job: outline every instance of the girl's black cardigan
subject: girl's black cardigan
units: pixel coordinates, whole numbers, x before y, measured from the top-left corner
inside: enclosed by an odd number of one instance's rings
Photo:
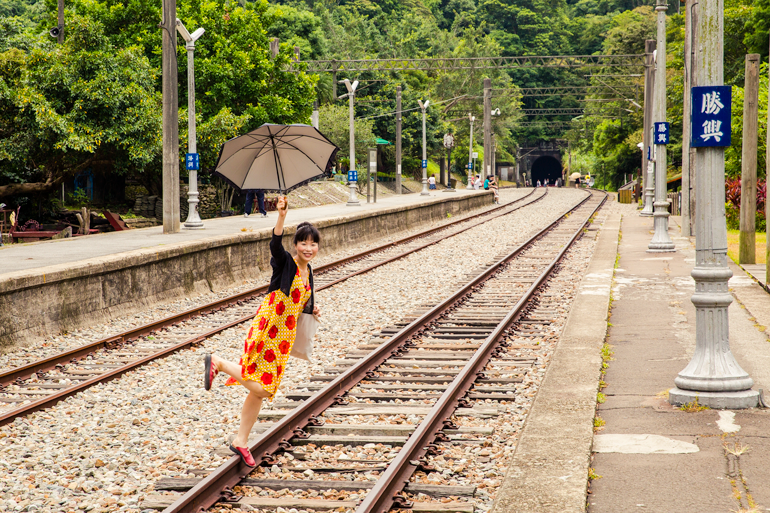
[[[272,257],[270,263],[273,270],[268,293],[277,290],[281,290],[285,296],[290,297],[290,292],[291,286],[298,269],[297,265],[293,258],[285,249],[282,244],[282,236],[275,235],[274,230],[272,236],[270,243],[270,250]],[[312,314],[314,307],[314,293],[313,274],[310,266],[308,263],[309,277],[309,282],[311,290],[311,296],[302,312]]]

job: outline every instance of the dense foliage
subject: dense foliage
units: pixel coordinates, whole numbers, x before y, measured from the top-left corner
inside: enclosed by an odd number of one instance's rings
[[[339,165],[347,167],[347,100],[329,72],[318,75],[288,71],[297,46],[302,60],[336,59],[618,54],[642,54],[645,39],[655,39],[654,0],[340,0],[177,0],[178,16],[191,31],[202,26],[207,31],[196,45],[196,102],[199,149],[204,169],[213,167],[222,141],[264,123],[309,122],[313,99],[321,101],[321,126],[341,148]],[[56,24],[56,0],[0,0],[0,197],[48,190],[85,168],[137,177],[150,186],[160,174],[160,0],[67,0],[65,43],[59,47],[46,31]],[[427,115],[428,157],[444,156],[443,133],[455,133],[454,171],[461,173],[469,155],[469,115],[476,117],[473,150],[481,152],[483,78],[492,78],[493,106],[502,113],[493,121],[498,161],[513,161],[518,149],[540,141],[559,140],[574,170],[597,176],[597,185],[615,189],[627,176],[639,173],[643,90],[640,68],[596,67],[573,69],[538,67],[390,72],[338,72],[336,79],[360,80],[355,107],[361,154],[374,136],[394,142],[396,86],[402,86],[404,173],[418,172],[422,140],[422,116],[416,100],[431,100]],[[770,0],[725,0],[725,80],[734,86],[734,113],[741,112],[744,54],[755,51],[767,59]],[[669,172],[676,175],[681,165],[684,14],[674,1],[668,14],[668,115],[673,135],[669,151]],[[180,37],[178,51],[181,153],[186,151],[186,54]],[[767,66],[762,69],[759,166],[763,178],[767,116]],[[531,96],[524,88],[595,85],[592,94]],[[727,173],[733,177],[740,173],[740,115],[733,122],[733,146],[727,152]],[[523,114],[522,109],[583,109],[583,116]],[[384,172],[394,172],[394,153],[389,145],[381,153]],[[282,49],[276,59],[269,54],[269,39],[279,37]]]

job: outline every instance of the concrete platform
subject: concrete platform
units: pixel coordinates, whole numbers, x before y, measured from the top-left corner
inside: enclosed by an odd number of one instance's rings
[[[553,358],[519,440],[513,459],[491,513],[554,513],[571,512],[614,513],[640,511],[663,513],[757,512],[770,510],[770,438],[770,411],[764,409],[683,411],[668,404],[667,391],[674,387],[674,378],[687,364],[695,347],[695,310],[690,300],[695,285],[690,275],[695,259],[694,240],[679,236],[678,218],[671,217],[670,235],[678,250],[671,254],[653,254],[645,252],[653,233],[653,220],[629,211],[621,219],[610,216],[601,230],[599,242]],[[730,262],[734,275],[729,284],[735,300],[729,310],[731,350],[739,363],[754,378],[756,390],[770,387],[770,295],[745,271]],[[606,340],[614,353],[604,378],[606,402],[598,404],[602,343]],[[607,424],[594,429],[595,413]],[[620,257],[613,273],[616,254]]]
[[[269,240],[277,215],[271,212],[266,219],[257,216],[224,218],[205,220],[203,230],[184,230],[176,234],[162,234],[162,226],[52,241],[46,241],[0,247],[0,347],[35,339],[44,334],[91,325],[112,317],[134,313],[150,304],[223,288],[255,276],[269,267]],[[452,193],[435,191],[429,196],[414,194],[385,197],[375,204],[362,202],[360,208],[338,204],[290,210],[285,233],[292,234],[298,222],[311,221],[320,229],[323,239],[322,251],[332,251],[353,244],[364,243],[447,218],[447,214],[457,215],[492,205],[492,191],[459,191]]]
[[[673,217],[669,233],[677,248],[676,253],[652,254],[645,252],[653,230],[653,219],[632,215],[623,217],[619,265],[614,278],[611,323],[607,337],[614,353],[606,375],[606,403],[598,405],[597,414],[607,423],[594,437],[593,473],[602,477],[591,481],[587,510],[593,513],[610,513],[636,511],[689,513],[770,511],[770,441],[767,437],[770,415],[765,409],[727,411],[707,410],[687,412],[669,405],[665,394],[674,386],[674,379],[689,361],[695,347],[695,309],[690,300],[695,285],[690,275],[695,260],[694,240],[679,236],[678,219]],[[731,349],[736,359],[755,381],[754,389],[767,389],[770,384],[770,349],[766,328],[770,323],[770,296],[741,268],[731,263],[733,274],[730,285],[735,301],[729,308],[730,338]]]

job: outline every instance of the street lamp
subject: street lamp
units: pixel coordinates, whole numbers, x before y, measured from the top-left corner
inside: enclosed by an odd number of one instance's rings
[[[472,184],[473,164],[473,124],[475,120],[475,116],[468,112],[468,116],[470,124],[470,138],[469,151],[468,174],[468,182],[465,190],[473,190],[474,188]]]
[[[188,215],[183,227],[187,229],[203,229],[204,227],[197,209],[199,193],[197,187],[197,171],[199,167],[199,158],[197,154],[195,107],[194,55],[195,43],[204,33],[205,29],[201,27],[190,34],[177,17],[176,22],[176,29],[186,42],[185,47],[187,51],[188,63],[188,152],[186,159],[187,168],[189,172],[188,209]]]
[[[348,177],[350,196],[346,206],[361,206],[356,194],[357,173],[355,169],[355,140],[354,117],[354,103],[355,91],[359,83],[357,80],[351,84],[347,78],[338,82],[344,84],[348,92],[349,103],[350,147],[350,160]]]
[[[455,192],[455,190],[451,185],[451,151],[454,146],[454,137],[452,133],[448,133],[444,135],[443,142],[444,146],[447,150],[448,154],[447,160],[446,183],[446,187],[445,192]]]
[[[428,190],[427,181],[427,160],[426,137],[426,110],[430,104],[428,99],[424,103],[420,100],[417,101],[422,111],[422,164],[421,162],[422,170],[422,184],[423,186],[421,194],[422,196],[426,196],[430,194]]]

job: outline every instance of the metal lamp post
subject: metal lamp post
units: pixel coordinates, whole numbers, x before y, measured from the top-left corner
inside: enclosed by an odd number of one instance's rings
[[[468,115],[470,123],[470,139],[469,150],[468,173],[468,182],[465,190],[473,190],[474,188],[472,184],[473,166],[473,125],[475,120],[475,116],[470,113]]]
[[[730,351],[728,308],[733,300],[728,288],[728,280],[733,275],[727,263],[727,235],[724,205],[725,147],[731,144],[730,122],[731,88],[723,86],[724,13],[722,0],[699,0],[699,15],[697,87],[692,87],[692,124],[691,145],[696,148],[698,172],[696,184],[696,263],[691,274],[695,281],[695,291],[691,299],[696,309],[696,346],[691,360],[674,381],[676,388],[669,390],[669,402],[678,405],[698,400],[699,404],[715,408],[727,408],[731,409],[755,407],[759,400],[759,393],[751,389],[754,380],[739,365]]]
[[[451,151],[454,146],[454,137],[452,133],[448,133],[444,135],[443,140],[444,147],[446,148],[448,153],[447,158],[447,173],[446,177],[447,179],[445,192],[453,192],[457,191],[451,186]]]
[[[197,172],[199,161],[197,154],[195,102],[194,59],[195,42],[203,35],[205,29],[201,27],[190,34],[177,17],[176,22],[176,29],[186,42],[185,47],[187,51],[188,65],[188,144],[190,155],[195,155],[194,159],[187,158],[189,174],[188,205],[188,216],[183,226],[187,229],[203,229],[204,227],[197,209],[199,193],[197,187]]]
[[[668,233],[668,202],[666,194],[667,190],[667,161],[668,125],[665,121],[666,117],[666,16],[667,5],[664,0],[657,0],[657,39],[656,62],[656,79],[654,87],[655,96],[654,109],[654,138],[652,142],[655,146],[655,179],[654,186],[655,194],[653,206],[654,210],[654,234],[648,246],[648,252],[675,252],[675,246]]]
[[[428,188],[427,177],[427,158],[426,135],[426,110],[430,104],[428,99],[424,103],[420,100],[417,101],[422,111],[422,160],[421,164],[422,168],[422,190],[421,195],[424,196],[430,195]]]
[[[348,91],[347,95],[349,99],[349,114],[350,136],[349,142],[350,148],[350,162],[348,176],[350,196],[346,206],[361,206],[356,194],[357,173],[355,169],[355,140],[354,117],[354,103],[355,91],[359,83],[357,80],[351,84],[347,78],[339,82],[344,83]]]

